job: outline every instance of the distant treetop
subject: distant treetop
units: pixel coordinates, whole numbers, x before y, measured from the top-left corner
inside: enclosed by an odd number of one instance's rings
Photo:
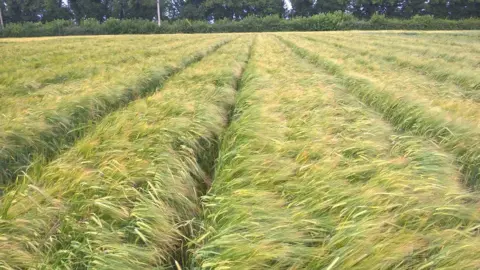
[[[432,15],[436,18],[458,19],[474,17],[480,17],[480,0],[342,0],[161,0],[163,20],[176,20],[181,19],[213,21],[221,19],[240,20],[248,16],[258,16],[262,17],[272,15],[286,18],[299,17],[307,17],[322,13],[338,11],[348,13],[360,18],[370,18],[375,12],[388,18],[410,18],[416,15]],[[73,20],[78,23],[87,18],[93,18],[99,21],[104,21],[110,18],[156,20],[156,0],[37,0],[33,1],[13,0],[0,0],[0,7],[5,23],[32,22],[46,22],[58,19]]]

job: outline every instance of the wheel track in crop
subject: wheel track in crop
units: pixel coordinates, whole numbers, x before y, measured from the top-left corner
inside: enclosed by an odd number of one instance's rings
[[[227,123],[224,129],[224,132],[212,140],[214,143],[207,141],[199,141],[198,143],[203,146],[204,151],[196,153],[197,160],[201,167],[206,173],[205,177],[206,181],[205,185],[199,190],[199,194],[206,195],[212,184],[215,178],[216,164],[220,154],[220,146],[222,142],[223,133],[228,129],[233,119],[235,108],[235,102],[227,108],[228,115],[227,118]],[[173,251],[172,262],[170,268],[173,269],[191,269],[195,267],[195,263],[193,258],[191,249],[194,245],[190,241],[196,237],[201,229],[197,223],[192,229],[189,235],[185,235],[185,238],[177,250]],[[245,77],[245,72],[250,62],[257,39],[258,35],[255,35],[248,49],[248,55],[246,61],[242,64],[241,69],[237,74],[235,83],[232,85],[236,92],[236,98],[246,78]]]

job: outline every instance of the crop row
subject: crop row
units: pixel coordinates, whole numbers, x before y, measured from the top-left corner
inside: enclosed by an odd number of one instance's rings
[[[350,41],[350,45],[355,40],[367,46],[375,46],[378,50],[387,51],[395,54],[408,55],[410,60],[412,55],[419,59],[423,59],[427,61],[432,60],[440,60],[440,63],[445,64],[445,60],[448,64],[458,65],[458,67],[466,68],[471,67],[478,68],[480,59],[477,55],[480,51],[476,51],[475,38],[469,38],[469,43],[457,43],[458,37],[444,35],[432,40],[426,40],[424,35],[419,34],[409,38],[393,37],[386,34],[377,34],[379,35],[353,33],[345,36],[338,34],[327,35],[322,41]],[[311,38],[318,38],[322,35],[310,35]],[[354,49],[351,45],[349,48]],[[361,48],[366,49],[363,45]]]
[[[203,232],[195,240],[194,260],[204,269],[391,269],[475,268],[480,264],[478,232],[479,215],[477,210],[478,198],[464,189],[458,179],[462,176],[452,161],[456,158],[422,137],[406,132],[399,132],[376,113],[347,93],[344,79],[327,73],[296,56],[288,47],[273,37],[261,36],[257,42],[242,82],[232,122],[222,139],[213,185],[205,200]],[[294,51],[303,52],[294,46]]]
[[[454,121],[475,128],[478,124],[477,116],[480,111],[480,107],[475,100],[467,98],[459,87],[453,83],[445,82],[440,82],[427,76],[420,74],[414,70],[405,69],[382,59],[374,53],[364,54],[356,49],[352,49],[353,40],[337,41],[337,37],[319,40],[305,35],[305,39],[298,39],[296,44],[307,47],[314,53],[320,54],[322,57],[327,58],[342,67],[343,71],[358,75],[374,83],[378,88],[391,93],[398,99],[410,99],[422,104],[426,108],[434,113],[441,112]],[[377,46],[369,46],[367,42],[362,46],[368,48],[372,51],[378,50]],[[393,49],[386,52],[391,55],[399,55]],[[452,68],[461,70],[460,66],[454,66]],[[442,65],[441,61],[436,65]]]
[[[30,268],[61,269],[141,269],[181,264],[183,256],[179,251],[185,238],[195,227],[191,220],[200,213],[199,197],[206,189],[212,180],[210,175],[216,153],[217,140],[228,121],[229,111],[235,100],[235,88],[249,54],[252,37],[246,36],[221,47],[216,52],[172,77],[160,92],[135,102],[107,116],[87,135],[69,150],[47,165],[32,165],[26,175],[10,188],[2,198],[0,232],[0,267],[7,269]]]
[[[476,66],[480,60],[476,54],[469,51],[465,48],[462,49],[466,59],[459,59],[459,61],[448,61],[441,57],[434,58],[428,57],[421,53],[414,55],[410,49],[402,49],[398,51],[391,47],[391,44],[386,41],[377,42],[372,44],[367,41],[362,41],[362,48],[357,48],[356,46],[352,46],[353,40],[340,37],[333,38],[321,39],[322,42],[331,43],[335,46],[356,54],[372,56],[372,58],[379,58],[394,65],[395,67],[400,68],[409,69],[433,79],[441,83],[448,82],[455,84],[463,96],[474,100],[478,100],[478,91],[480,88],[480,77],[478,74],[479,70]],[[451,52],[443,48],[439,50],[434,43],[429,48],[438,52],[444,57],[448,59]],[[471,61],[471,65],[467,65],[468,63],[467,59]]]
[[[404,96],[400,98],[394,91],[386,91],[378,85],[377,81],[356,72],[348,71],[348,68],[328,57],[322,55],[321,49],[317,50],[314,46],[298,41],[292,41],[288,38],[278,37],[299,55],[339,79],[343,87],[383,115],[393,125],[400,130],[409,131],[417,135],[432,139],[457,156],[456,161],[461,165],[465,184],[475,189],[479,184],[480,175],[478,169],[480,165],[480,138],[478,130],[474,126],[457,121],[444,112],[431,110],[424,104],[414,99]]]
[[[58,81],[29,93],[20,91],[2,92],[6,102],[24,103],[10,108],[35,108],[23,118],[4,117],[10,121],[1,133],[0,180],[6,182],[22,168],[26,172],[9,185],[0,199],[0,268],[9,269],[165,269],[477,269],[480,265],[478,192],[469,190],[462,182],[475,191],[480,185],[480,138],[475,117],[476,101],[462,95],[466,90],[454,80],[440,80],[386,59],[387,55],[403,57],[399,43],[399,51],[364,53],[386,43],[359,38],[365,42],[362,49],[352,48],[353,40],[334,33],[324,34],[292,34],[252,35],[201,37],[184,42],[174,38],[152,48],[140,44],[143,56],[129,44],[117,49],[120,54],[105,58],[108,50],[99,50],[96,55],[104,62],[95,62],[95,55],[82,54],[82,65],[109,66],[103,72],[64,82]],[[451,59],[458,68],[464,65],[456,54],[441,56],[441,49],[430,52],[437,56],[430,65]],[[89,81],[106,83],[97,89],[85,90],[76,83]],[[447,39],[441,34],[422,34],[421,41]],[[9,87],[21,87],[26,76],[10,82]],[[40,93],[49,93],[43,103],[30,98]],[[115,64],[121,70],[134,69],[130,75],[116,74]],[[67,62],[61,57],[51,64],[57,68]],[[463,37],[454,43],[466,44],[470,37]],[[127,80],[120,86],[115,84],[123,75]],[[56,100],[55,95],[62,86],[66,88]],[[168,49],[179,45],[178,51],[167,53]],[[144,67],[162,60],[161,66]],[[99,38],[95,43],[110,43]],[[394,36],[391,40],[404,40]]]
[[[50,159],[84,133],[91,123],[97,121],[110,112],[124,106],[133,100],[147,95],[153,92],[169,77],[224,45],[230,38],[226,36],[213,38],[208,40],[197,40],[197,43],[186,43],[183,47],[176,50],[170,51],[171,42],[151,53],[148,48],[149,44],[140,45],[134,52],[104,57],[98,56],[100,60],[91,59],[81,65],[92,66],[98,70],[98,74],[85,79],[63,83],[59,82],[31,93],[23,93],[15,92],[2,96],[0,113],[0,183],[7,184],[34,159],[38,157]],[[109,61],[118,60],[129,55],[139,54],[143,51],[150,52],[139,61],[101,65],[98,61]],[[62,74],[63,65],[59,63],[47,69],[56,74]],[[79,49],[79,42],[72,47]],[[129,48],[130,43],[126,42],[125,48]],[[70,53],[75,54],[75,49],[70,49]],[[182,45],[181,41],[177,44]]]
[[[101,37],[97,39],[87,38],[64,38],[60,41],[52,39],[43,41],[35,40],[24,42],[2,42],[3,53],[0,59],[5,65],[0,66],[0,87],[2,96],[11,95],[23,95],[41,90],[46,87],[51,87],[56,84],[70,82],[92,77],[99,73],[107,72],[114,68],[122,68],[114,64],[120,65],[129,60],[146,61],[146,58],[158,56],[159,51],[162,55],[167,49],[172,49],[177,46],[188,43],[182,36],[174,37],[162,37],[154,38],[141,36],[136,38],[130,37],[121,37],[111,38]],[[198,43],[206,36],[199,36],[191,39]],[[133,61],[128,64],[135,64]],[[132,71],[137,67],[133,66]]]

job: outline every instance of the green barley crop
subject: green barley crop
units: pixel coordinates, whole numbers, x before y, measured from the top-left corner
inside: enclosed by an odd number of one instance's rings
[[[378,48],[386,48],[391,53],[403,55],[408,52],[409,57],[413,56],[419,59],[423,59],[427,61],[432,60],[439,60],[439,64],[445,64],[445,60],[449,65],[454,65],[461,68],[479,68],[480,59],[477,51],[473,42],[470,44],[464,44],[458,47],[450,45],[457,37],[449,37],[440,36],[433,41],[424,41],[427,35],[422,34],[416,35],[413,39],[394,37],[386,34],[370,35],[360,34],[354,32],[348,35],[342,35],[335,32],[321,40],[326,41],[354,41],[361,42],[366,46],[374,45]],[[310,35],[314,39],[321,37],[318,35],[316,36]],[[469,41],[474,41],[474,38],[470,38]],[[362,49],[366,48],[362,45]],[[305,34],[305,37],[310,36]]]
[[[399,133],[378,115],[346,93],[339,79],[324,73],[297,57],[273,37],[261,36],[256,45],[240,90],[233,121],[223,138],[213,187],[205,198],[203,233],[190,244],[198,246],[194,253],[195,262],[205,269],[420,269],[450,268],[473,269],[480,266],[478,230],[480,216],[477,210],[478,196],[467,192],[458,181],[461,175],[453,162],[456,157],[445,152],[436,145],[410,133]]]
[[[364,76],[357,72],[351,72],[336,61],[327,56],[323,56],[321,52],[316,50],[314,46],[310,47],[303,42],[298,40],[292,41],[283,37],[279,37],[282,41],[295,51],[297,54],[341,80],[341,84],[363,101],[367,103],[378,111],[396,127],[401,130],[407,130],[424,137],[433,139],[438,143],[442,145],[448,150],[456,154],[458,163],[461,167],[465,184],[474,189],[478,189],[480,176],[479,172],[480,164],[480,132],[475,126],[458,122],[453,118],[439,110],[434,110],[412,98],[401,98],[395,92],[389,91],[385,91],[376,84],[381,80],[371,80],[368,76]]]
[[[415,269],[480,269],[480,135],[478,81],[480,42],[478,31],[411,32],[405,31],[349,32],[123,36],[1,39],[0,70],[0,180],[3,184],[0,200],[0,269]]]
[[[11,187],[2,199],[0,230],[0,267],[7,269],[31,268],[42,269],[149,269],[182,263],[179,252],[185,237],[193,230],[192,219],[199,214],[199,197],[210,183],[209,174],[215,155],[217,140],[227,122],[230,109],[235,100],[235,87],[247,58],[251,38],[247,36],[226,45],[199,63],[193,65],[172,78],[160,92],[148,98],[137,101],[126,108],[109,115],[71,149],[47,165],[33,165],[26,176]]]
[[[367,78],[384,91],[388,91],[395,95],[395,99],[409,99],[417,102],[421,102],[424,107],[429,109],[434,113],[442,111],[457,122],[462,122],[472,126],[478,126],[478,115],[480,112],[480,107],[476,101],[465,97],[460,89],[452,83],[442,83],[414,71],[403,69],[384,60],[373,53],[367,54],[362,53],[366,47],[373,51],[377,50],[375,46],[369,46],[367,41],[362,47],[362,50],[355,49],[353,45],[353,40],[337,35],[321,39],[312,35],[301,35],[305,38],[315,42],[302,42],[297,44],[306,46],[314,53],[316,53],[342,67],[343,71],[361,75],[362,77]],[[462,69],[457,66],[447,65],[453,69]],[[394,50],[389,49],[388,54],[395,54]],[[415,57],[423,59],[420,55]],[[440,61],[437,65],[443,65]],[[352,35],[355,38],[359,35]],[[386,47],[390,48],[389,43]]]
[[[370,46],[369,42],[363,42],[361,47],[352,46],[353,39],[345,42],[337,41],[332,42],[328,40],[335,40],[335,37],[322,38],[320,39],[313,39],[325,43],[329,43],[336,47],[353,53],[352,55],[372,56],[373,59],[381,59],[392,64],[398,68],[409,69],[440,82],[450,82],[455,85],[458,91],[467,98],[475,100],[479,99],[478,91],[480,88],[480,69],[474,65],[466,65],[467,61],[463,60],[458,62],[447,61],[440,57],[437,58],[427,57],[425,52],[414,54],[408,49],[396,50],[388,43],[383,42],[374,44],[374,46]],[[478,54],[469,52],[463,57],[477,64],[480,59]],[[429,48],[433,50],[437,49],[434,43]],[[445,49],[439,51],[445,55]],[[380,50],[377,48],[387,48],[389,49]],[[446,59],[450,54],[447,54]]]
[[[208,37],[200,35],[189,41],[181,36],[170,41],[164,37],[157,38],[147,37],[103,37],[98,39],[84,38],[64,38],[65,44],[53,51],[55,40],[7,43],[4,48],[2,71],[0,77],[0,183],[6,184],[16,175],[37,155],[50,159],[82,134],[89,123],[99,120],[107,113],[127,104],[132,100],[150,93],[169,76],[201,58],[227,41],[229,36],[214,36]],[[84,50],[83,43],[89,44]],[[36,53],[40,50],[47,53]]]

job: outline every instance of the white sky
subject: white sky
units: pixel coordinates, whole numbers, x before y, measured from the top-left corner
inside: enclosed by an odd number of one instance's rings
[[[290,0],[286,0],[284,1],[286,6],[289,11],[290,9],[291,11],[292,7]]]

